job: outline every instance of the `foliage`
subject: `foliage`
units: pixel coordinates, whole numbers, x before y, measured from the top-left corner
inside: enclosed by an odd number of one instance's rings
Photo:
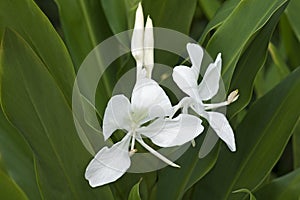
[[[226,95],[235,89],[239,89],[240,97],[236,102],[228,107],[227,115],[236,137],[237,151],[233,153],[228,150],[223,143],[218,143],[206,157],[199,159],[198,155],[205,133],[196,139],[196,147],[191,147],[176,162],[182,167],[178,169],[167,167],[154,172],[135,174],[129,172],[116,182],[92,189],[84,178],[84,171],[92,157],[82,144],[75,128],[72,112],[72,93],[74,81],[81,64],[92,49],[111,36],[133,28],[134,16],[139,0],[57,0],[53,2],[49,0],[0,0],[0,36],[1,40],[0,55],[0,199],[159,199],[245,199],[298,199],[300,195],[299,167],[300,163],[300,131],[299,127],[300,101],[300,56],[300,0],[187,0],[142,0],[145,14],[151,16],[154,26],[175,30],[192,37],[204,47],[214,60],[220,51],[223,59],[222,74]],[[105,72],[99,83],[96,96],[99,121],[100,125],[104,109],[115,85],[121,76],[134,67],[133,58],[128,54],[114,61],[111,68]],[[181,64],[182,59],[174,55],[169,55],[162,51],[155,50],[155,62],[173,66]],[[97,61],[100,65],[103,61],[100,56]],[[130,42],[130,34],[125,40]]]

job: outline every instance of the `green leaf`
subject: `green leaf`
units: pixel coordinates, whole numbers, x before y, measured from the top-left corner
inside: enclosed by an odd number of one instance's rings
[[[255,196],[252,194],[252,192],[247,189],[240,189],[233,192],[234,193],[248,193],[249,195],[249,200],[256,200]]]
[[[1,161],[6,169],[8,173],[7,174],[15,183],[19,185],[26,194],[29,199],[41,199],[41,197],[36,180],[36,178],[33,153],[31,149],[24,139],[17,130],[13,127],[11,125],[7,120],[4,115],[2,110],[0,110],[0,157]]]
[[[203,177],[209,172],[216,162],[218,156],[219,148],[214,148],[205,158],[199,159],[198,155],[200,147],[200,144],[202,144],[204,136],[201,138],[197,139],[196,142],[197,145],[194,147],[190,147],[176,162],[180,167],[179,169],[170,167],[167,167],[159,171],[159,176],[157,186],[157,199],[181,199],[185,192],[199,180]]]
[[[291,26],[295,33],[297,37],[300,42],[300,12],[299,14],[300,6],[300,2],[297,0],[290,0],[289,6],[287,7],[286,12],[287,17],[291,25]]]
[[[246,106],[250,101],[252,95],[255,77],[258,72],[264,64],[267,57],[267,52],[270,39],[282,13],[285,7],[284,6],[278,10],[271,18],[263,28],[256,33],[255,37],[240,57],[235,69],[232,79],[229,92],[234,90],[238,89],[240,94],[239,99],[234,103],[228,107],[228,115],[231,118]]]
[[[212,19],[216,12],[219,8],[221,5],[221,3],[217,0],[198,0],[199,3],[201,8],[207,17],[208,19]]]
[[[107,186],[93,190],[84,178],[84,174],[85,168],[91,157],[83,146],[76,132],[70,107],[60,89],[58,88],[55,80],[49,72],[42,61],[25,40],[20,37],[17,33],[7,29],[4,35],[1,51],[1,101],[3,110],[10,121],[20,132],[31,147],[36,158],[36,170],[39,187],[46,199],[82,199],[89,198],[93,199],[100,196],[106,199],[112,199],[112,194]]]
[[[0,195],[0,199],[19,200],[28,200],[28,198],[19,186],[5,173],[0,169],[0,186],[1,190]]]
[[[0,33],[3,33],[5,26],[18,32],[30,46],[38,56],[44,64],[44,65],[53,77],[59,87],[62,91],[68,102],[71,103],[72,93],[72,89],[75,76],[71,60],[64,44],[58,34],[53,27],[46,16],[42,12],[34,2],[33,0],[0,0]]]
[[[219,159],[212,171],[203,178],[197,188],[201,196],[205,199],[216,199],[220,200],[225,199],[240,199],[241,195],[231,194],[232,191],[242,188],[247,188],[252,191],[258,187],[271,170],[280,157],[291,135],[295,124],[299,116],[299,111],[298,106],[300,99],[300,95],[296,92],[300,90],[300,68],[293,72],[282,82],[250,107],[247,114],[235,131],[237,147],[237,152],[233,153],[223,149],[220,154]]]
[[[129,194],[128,200],[141,200],[139,189],[140,187],[141,179],[138,183],[133,186]]]
[[[196,8],[196,4],[197,0],[182,1],[180,0],[143,0],[144,15],[150,15],[153,21],[153,25],[157,27],[162,27],[175,30],[183,33],[188,34],[194,14]]]
[[[293,145],[293,155],[294,169],[300,168],[300,121],[298,118],[298,121],[294,128],[293,133],[292,139]]]
[[[60,17],[60,21],[62,22],[62,28],[67,46],[70,52],[76,70],[78,70],[86,56],[98,45],[103,41],[112,35],[112,33],[105,17],[101,3],[99,0],[92,0],[88,1],[78,0],[55,0],[56,4],[58,5]],[[116,81],[116,76],[114,75],[118,72],[118,67],[111,67],[109,72],[104,73],[99,82],[99,91],[101,91],[100,97],[101,95],[100,107],[104,107],[107,103],[112,91],[113,85]],[[103,58],[97,54],[96,58],[96,62],[100,69],[103,70]]]
[[[104,0],[100,0],[105,14],[111,29],[114,34],[116,34],[129,29],[132,29],[134,24],[135,12],[140,1],[141,0],[112,0],[108,1]]]
[[[290,72],[289,68],[286,64],[277,48],[271,43],[269,43],[269,48],[268,48],[273,61],[276,67],[278,72],[279,72],[280,78],[285,78]]]
[[[204,42],[207,38],[210,32],[220,26],[232,12],[239,2],[239,0],[232,0],[228,1],[225,1],[217,11],[212,19],[211,19],[203,32],[203,33],[200,39],[199,38],[199,43],[203,45]]]
[[[54,0],[59,8],[60,20],[62,24],[62,29],[64,33],[66,43],[71,55],[76,69],[78,69],[85,58],[92,49],[105,39],[109,37],[111,33],[105,17],[103,11],[100,1],[96,0],[87,1],[79,0]]]
[[[300,189],[299,191],[300,185],[300,169],[298,169],[288,174],[281,177],[275,179],[261,188],[257,191],[256,190],[255,194],[258,199],[265,199],[280,200],[284,199],[285,200],[294,200],[299,198],[300,194]]]
[[[219,52],[223,53],[222,54],[222,60],[223,64],[222,69],[223,80],[225,85],[225,88],[228,89],[231,81],[234,70],[243,50],[247,47],[249,43],[257,32],[259,30],[267,23],[277,10],[285,6],[288,0],[269,0],[265,1],[257,0],[242,0],[244,1],[239,1],[237,6],[232,10],[230,14],[222,23],[210,39],[207,44],[206,49],[211,55],[214,59]],[[235,35],[234,40],[232,39],[232,35],[233,31]]]
[[[292,70],[293,69],[294,69],[300,65],[300,58],[298,54],[298,53],[300,50],[300,42],[295,35],[294,31],[293,31],[286,14],[285,14],[281,17],[279,25],[280,43],[281,46],[284,51],[286,58],[284,59],[288,61],[289,68],[290,66]]]

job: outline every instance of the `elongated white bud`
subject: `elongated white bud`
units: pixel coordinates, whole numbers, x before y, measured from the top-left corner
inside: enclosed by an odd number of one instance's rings
[[[136,61],[137,69],[137,78],[141,72],[143,63],[143,59],[144,37],[144,19],[142,7],[141,3],[140,2],[136,11],[134,28],[132,36],[131,45],[131,51],[132,55]]]
[[[146,76],[149,78],[151,78],[151,76],[154,64],[154,43],[153,28],[153,24],[151,19],[148,15],[145,27],[144,36],[144,66],[146,70]]]

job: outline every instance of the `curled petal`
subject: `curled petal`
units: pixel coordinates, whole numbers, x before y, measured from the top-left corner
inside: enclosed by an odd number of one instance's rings
[[[148,79],[149,78],[151,78],[152,71],[154,64],[154,43],[153,30],[153,26],[151,18],[148,16],[146,23],[144,34],[144,66],[146,70]]]
[[[144,120],[145,118],[150,119],[157,117],[167,116],[171,114],[172,110],[171,102],[166,94],[160,86],[154,80],[146,78],[145,78],[138,80],[133,90],[132,96],[131,100],[132,110],[134,114],[134,119],[138,121],[139,120]]]
[[[221,73],[222,60],[221,59],[221,54],[218,54],[218,55],[215,62],[210,64],[207,69],[201,82],[198,89],[199,89],[200,98],[205,101],[210,99],[217,94],[219,88],[219,84]]]
[[[200,71],[200,69],[203,58],[203,50],[200,45],[191,43],[188,43],[187,46],[187,50],[192,64],[192,68],[191,66],[197,81]]]
[[[229,123],[224,114],[217,112],[206,112],[207,114],[207,116],[202,116],[205,117],[207,119],[210,125],[214,130],[218,136],[220,138],[225,142],[231,151],[236,151],[235,139],[233,131]]]
[[[90,162],[87,168],[85,174],[85,178],[90,182],[88,183],[93,187],[101,186],[114,181],[121,177],[127,170],[131,164],[129,155],[128,148],[130,137],[126,136],[121,141],[115,144],[110,148],[105,147],[100,150],[96,155],[94,159]]]
[[[176,66],[173,70],[173,75],[172,73],[173,79],[180,89],[188,95],[193,98],[197,101],[201,101],[198,90],[197,79],[195,78],[193,70],[189,67],[185,66]]]
[[[184,114],[180,114],[179,116],[173,119],[164,119],[160,118],[155,121],[151,124],[138,130],[140,134],[144,135],[151,139],[153,143],[161,147],[171,147],[175,146],[182,145],[192,140],[196,137],[203,132],[204,128],[201,124],[202,121],[199,118],[192,115]]]
[[[103,123],[103,131],[104,139],[107,140],[112,134],[112,133],[118,129],[124,129],[129,130],[131,122],[130,121],[130,103],[128,99],[123,95],[114,95],[109,101],[104,114]]]

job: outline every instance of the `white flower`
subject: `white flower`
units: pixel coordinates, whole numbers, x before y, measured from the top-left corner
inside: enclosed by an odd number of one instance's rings
[[[168,118],[173,110],[172,106],[169,99],[163,90],[154,80],[150,79],[153,66],[153,36],[152,29],[148,32],[141,34],[135,30],[136,28],[141,28],[143,23],[143,16],[140,3],[136,14],[135,29],[132,38],[132,54],[137,63],[137,81],[132,92],[131,101],[123,95],[115,95],[109,101],[104,114],[103,123],[103,133],[105,141],[117,130],[123,130],[126,134],[121,141],[117,142],[111,148],[105,147],[100,150],[89,164],[86,170],[85,176],[89,183],[93,187],[100,186],[114,181],[121,177],[127,170],[131,164],[130,156],[134,156],[135,150],[135,141],[139,142],[143,147],[155,156],[173,167],[179,167],[179,166],[160,154],[143,141],[143,136],[147,137],[156,145],[162,147],[170,147],[182,145],[198,136],[204,129],[199,118],[188,114],[179,114],[175,119]],[[149,17],[149,22],[148,27],[153,27]],[[144,46],[150,47],[143,51]]]
[[[107,139],[118,129],[124,130],[127,133],[121,141],[115,144],[110,148],[105,147],[101,149],[87,167],[85,176],[92,187],[100,186],[107,183],[113,182],[123,175],[130,166],[130,155],[136,152],[135,145],[136,140],[146,149],[161,160],[174,167],[180,167],[157,152],[143,141],[142,136],[150,138],[153,143],[161,147],[169,147],[182,145],[198,136],[203,130],[200,119],[194,116],[186,114],[181,114],[173,119],[163,118],[172,112],[172,106],[167,96],[160,86],[154,81],[147,78],[143,78],[138,81],[135,86],[132,95],[131,102],[123,95],[117,95],[112,97],[109,102],[105,111],[103,122],[103,130],[104,138]],[[148,122],[152,122],[147,126],[142,125]]]
[[[236,151],[235,139],[233,131],[225,115],[218,112],[208,111],[222,106],[230,105],[229,104],[237,100],[238,96],[238,91],[236,90],[231,93],[228,97],[226,101],[220,103],[212,104],[206,104],[202,102],[209,100],[217,94],[219,87],[219,83],[221,75],[221,67],[222,65],[221,54],[218,54],[215,62],[210,64],[207,69],[200,84],[197,83],[198,77],[200,72],[200,68],[203,56],[203,52],[202,48],[198,45],[189,43],[187,46],[187,50],[191,59],[192,67],[182,66],[176,66],[173,71],[173,79],[181,90],[185,92],[189,96],[183,98],[176,107],[174,112],[180,108],[183,108],[183,113],[187,113],[189,107],[193,110],[199,115],[205,118],[216,133],[227,145],[231,151]]]

